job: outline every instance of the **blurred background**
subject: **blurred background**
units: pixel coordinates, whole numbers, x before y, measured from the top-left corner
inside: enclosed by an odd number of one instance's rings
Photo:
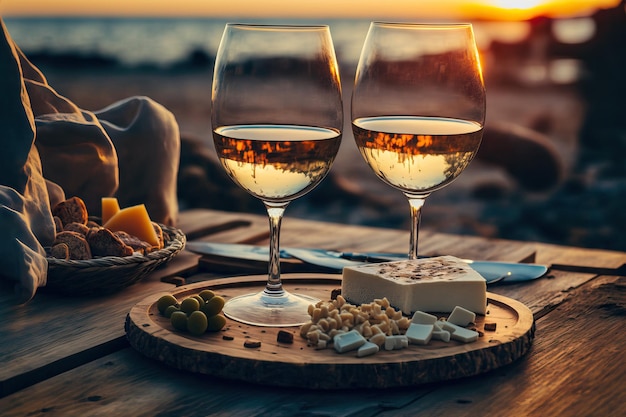
[[[432,194],[423,209],[423,230],[622,250],[626,247],[626,0],[446,0],[392,0],[384,1],[356,0],[301,2],[244,0],[214,1],[179,0],[175,2],[152,0],[90,2],[67,0],[0,0],[0,14],[14,40],[58,92],[86,110],[97,110],[132,95],[150,96],[175,114],[184,140],[178,186],[181,209],[200,207],[264,214],[262,203],[242,191],[227,178],[216,162],[211,138],[210,95],[214,57],[226,22],[289,23],[329,24],[342,71],[346,124],[342,147],[330,175],[316,190],[292,203],[286,213],[285,228],[290,217],[408,229],[409,215],[405,196],[380,182],[365,164],[354,145],[349,120],[350,89],[362,44],[371,20],[415,22],[472,22],[483,65],[488,97],[486,131],[480,155],[454,183]]]

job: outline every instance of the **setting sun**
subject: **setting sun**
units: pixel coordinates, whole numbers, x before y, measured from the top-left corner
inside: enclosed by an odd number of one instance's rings
[[[575,1],[568,0],[483,0],[485,1],[466,2],[458,5],[463,15],[483,18],[486,19],[514,21],[515,20],[526,20],[543,15],[554,17],[564,17],[583,16],[592,13],[595,9],[614,7],[620,0],[613,0]]]
[[[483,3],[484,7],[489,13],[493,13],[497,19],[512,20],[524,20],[532,17],[541,12],[539,9],[546,6],[550,2],[545,0],[487,0]]]
[[[531,9],[544,2],[543,0],[493,0],[491,3],[495,6],[505,9]]]

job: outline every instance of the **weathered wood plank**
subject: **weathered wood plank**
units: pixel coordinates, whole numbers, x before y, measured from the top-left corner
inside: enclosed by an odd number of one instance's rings
[[[185,233],[189,240],[193,240],[205,236],[214,234],[224,230],[241,228],[249,225],[250,221],[245,218],[241,213],[232,213],[198,209],[193,209],[180,212],[176,227],[180,229]]]
[[[573,292],[568,300],[537,323],[537,336],[534,346],[526,357],[512,365],[478,377],[415,388],[384,390],[360,390],[320,392],[287,388],[281,389],[208,378],[186,372],[180,372],[148,359],[131,349],[125,349],[26,389],[0,401],[0,407],[6,416],[38,415],[57,416],[86,415],[273,415],[392,416],[399,415],[448,416],[505,415],[613,416],[624,415],[626,400],[621,382],[626,375],[626,368],[619,357],[626,335],[622,330],[626,305],[626,279],[613,277],[597,280]],[[581,329],[585,329],[587,337],[575,338]]]
[[[40,293],[29,305],[16,307],[0,296],[0,339],[0,396],[42,380],[46,381],[0,400],[0,407],[21,416],[27,412],[63,410],[57,415],[70,415],[83,409],[87,415],[111,415],[125,409],[134,415],[153,415],[164,410],[190,415],[200,407],[248,415],[276,411],[280,414],[372,415],[386,409],[401,410],[429,392],[431,388],[393,391],[381,397],[378,393],[349,393],[350,400],[344,404],[345,394],[324,394],[250,386],[242,390],[239,384],[209,381],[162,367],[127,349],[85,365],[89,361],[125,347],[123,324],[126,313],[148,294],[174,288],[159,279],[177,273],[192,274],[198,256],[184,251],[167,267],[120,293],[100,298],[83,299]],[[516,402],[519,389],[524,389],[519,400],[529,402],[537,395],[545,408],[555,414],[562,410],[547,403],[556,390],[546,387],[552,377],[563,393],[570,384],[559,372],[568,372],[561,359],[568,365],[580,353],[581,364],[593,365],[596,357],[603,362],[589,379],[573,382],[578,392],[591,394],[607,404],[604,415],[611,415],[609,406],[621,411],[615,398],[625,401],[620,395],[608,399],[589,384],[619,386],[624,377],[623,363],[613,357],[623,343],[623,315],[617,307],[590,308],[585,302],[590,286],[597,285],[593,275],[551,270],[550,276],[531,283],[490,287],[490,291],[518,300],[530,307],[540,324],[531,358],[488,377],[486,385],[483,378],[450,384],[451,389],[434,386],[433,390],[443,393],[427,407],[428,415],[436,415],[440,401],[450,406],[444,415],[462,414],[466,404],[469,415],[489,409],[486,404],[496,395],[532,414],[538,409]],[[426,232],[419,238],[423,254],[449,254],[470,258],[516,261],[536,250],[537,263],[560,263],[615,267],[625,263],[625,253],[435,234]],[[282,245],[332,248],[346,250],[378,250],[401,251],[408,246],[408,232],[314,222],[286,217],[283,224]],[[267,239],[267,219],[263,216],[207,211],[181,213],[180,227],[186,232],[210,241],[262,243]],[[576,345],[575,351],[561,345],[571,355],[562,358],[557,343],[571,339],[573,332],[587,326],[585,316],[612,310],[607,323],[594,316],[591,322],[593,338],[591,344]],[[609,335],[620,343],[601,345]],[[579,365],[571,376],[588,372]],[[576,400],[563,394],[562,401]],[[592,408],[580,407],[585,415]],[[119,380],[111,374],[121,372]],[[75,368],[66,374],[51,376]],[[549,391],[541,395],[541,386]],[[610,376],[602,380],[601,372]],[[534,355],[538,349],[540,353],[538,360]],[[625,305],[619,300],[612,305]],[[67,396],[57,395],[67,390]],[[215,278],[209,274],[202,279]]]
[[[0,340],[8,341],[0,344],[0,397],[13,391],[111,352],[124,346],[124,321],[129,309],[148,294],[173,289],[172,284],[160,282],[163,277],[191,272],[197,264],[198,255],[183,251],[169,263],[141,281],[119,292],[99,297],[72,297],[49,293],[42,288],[31,302],[22,306],[13,305],[7,295],[0,295]],[[181,227],[193,232],[202,229],[203,233],[216,233],[218,240],[220,232],[234,227],[244,229],[249,225],[249,221],[236,223],[226,214],[225,222],[220,220],[221,214],[199,212],[195,213],[181,213]],[[207,221],[204,217],[211,217],[211,222]],[[213,228],[206,228],[207,223]]]
[[[505,415],[546,416],[626,416],[626,391],[623,387],[623,382],[626,377],[626,365],[621,354],[626,343],[626,334],[623,330],[626,313],[626,277],[601,277],[570,293],[566,301],[549,314],[537,321],[537,332],[534,347],[525,359],[509,367],[480,377],[458,382],[446,387],[440,387],[404,409],[403,414],[415,416],[451,416],[501,415],[505,409]],[[395,415],[391,412],[382,415]]]
[[[567,247],[531,242],[524,242],[425,232],[420,237],[421,250],[424,255],[439,255],[444,254],[483,260],[494,260],[515,262],[525,259],[534,254],[537,263],[549,265],[556,262],[570,264],[616,267],[626,262],[626,254],[619,252]],[[313,247],[351,251],[379,251],[402,252],[408,247],[408,231],[320,222],[286,217],[283,222],[281,237],[281,246]],[[581,285],[593,278],[593,274],[558,271],[549,271],[548,275],[531,283],[525,283],[490,287],[490,291],[512,298],[527,305],[535,315],[548,311],[561,302],[567,295],[568,291]],[[267,221],[264,216],[247,215],[246,219],[251,222],[251,227],[245,229],[245,234],[241,235],[241,228],[226,232],[230,236],[225,240],[240,241],[243,235],[246,242],[258,244],[267,244]],[[241,275],[236,273],[236,267],[221,268],[212,268],[208,265],[203,271]],[[196,282],[210,277],[194,277],[187,282]],[[252,237],[251,229],[257,232],[257,238]],[[205,240],[213,240],[212,236]]]
[[[0,396],[19,388],[23,385],[59,371],[70,369],[77,365],[66,359],[98,346],[105,345],[113,340],[124,336],[124,318],[129,309],[137,302],[150,293],[171,289],[173,285],[157,282],[142,281],[118,293],[98,298],[68,297],[54,294],[38,293],[30,303],[20,306],[11,305],[7,299],[0,300],[0,337],[4,342],[0,344]],[[18,376],[29,372],[29,381]],[[110,352],[93,352],[102,355]]]
[[[362,390],[350,391],[341,390],[324,392],[286,388],[282,389],[212,378],[175,370],[145,357],[130,348],[120,351],[26,389],[20,392],[0,400],[0,407],[5,417],[29,416],[112,416],[116,415],[149,416],[163,415],[172,416],[246,416],[260,415],[283,416],[307,415],[328,416],[368,416],[385,409],[399,409],[427,393],[427,389],[413,388],[409,391]]]

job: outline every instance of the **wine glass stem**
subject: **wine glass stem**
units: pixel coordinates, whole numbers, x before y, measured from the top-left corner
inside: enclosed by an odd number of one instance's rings
[[[411,219],[410,239],[409,252],[409,259],[417,259],[418,255],[418,240],[421,216],[421,210],[425,202],[427,195],[415,196],[407,195],[410,207]]]
[[[270,234],[269,236],[270,240],[269,255],[268,278],[265,291],[266,294],[274,296],[279,296],[284,294],[280,276],[280,249],[279,245],[280,239],[280,231],[283,214],[288,203],[284,203],[280,205],[270,205],[266,202],[265,204],[269,218]]]

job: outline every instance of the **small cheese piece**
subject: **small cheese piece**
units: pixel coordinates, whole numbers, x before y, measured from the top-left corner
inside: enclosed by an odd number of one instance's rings
[[[427,324],[434,325],[437,321],[438,320],[436,316],[420,311],[416,311],[413,316],[411,322],[411,323],[420,324]]]
[[[343,269],[342,286],[342,295],[350,302],[358,305],[368,303],[375,299],[386,297],[392,306],[400,309],[408,315],[415,311],[438,312],[450,313],[457,305],[479,314],[486,314],[486,280],[466,263],[455,257],[449,256],[438,257],[360,265]]]
[[[103,226],[113,232],[119,231],[123,231],[140,239],[154,246],[159,246],[159,240],[151,221],[146,208],[144,204],[128,207],[121,210],[106,222]]]
[[[476,317],[476,314],[460,306],[456,306],[448,317],[447,322],[460,326],[465,327],[474,322]]]
[[[409,341],[409,343],[423,345],[425,345],[429,343],[433,334],[434,324],[421,324],[411,323],[405,334]]]
[[[371,342],[379,346],[383,346],[385,342],[386,338],[386,336],[385,334],[381,332],[382,333],[376,333],[372,335],[369,339],[369,342]]]
[[[432,334],[432,339],[440,340],[445,342],[449,342],[451,337],[451,333],[449,331],[443,330],[434,330]]]
[[[451,323],[445,322],[443,326],[444,330],[449,331],[451,339],[467,343],[476,341],[479,337],[479,333],[475,331],[462,327],[456,325]]]
[[[356,330],[352,330],[345,333],[337,334],[333,339],[334,348],[337,352],[342,353],[357,349],[368,341]]]
[[[390,336],[386,336],[384,348],[388,351],[393,350],[397,350],[402,349],[408,347],[409,342],[406,335],[394,335]]]
[[[101,199],[101,220],[103,225],[116,214],[120,211],[120,207],[117,198],[113,197],[105,197]]]
[[[316,346],[315,344],[315,348],[318,350],[321,350],[326,349],[327,345],[327,341],[325,340],[318,340]]]
[[[371,355],[376,353],[380,350],[378,345],[371,342],[366,342],[366,343],[360,346],[357,351],[357,357],[362,357]]]

